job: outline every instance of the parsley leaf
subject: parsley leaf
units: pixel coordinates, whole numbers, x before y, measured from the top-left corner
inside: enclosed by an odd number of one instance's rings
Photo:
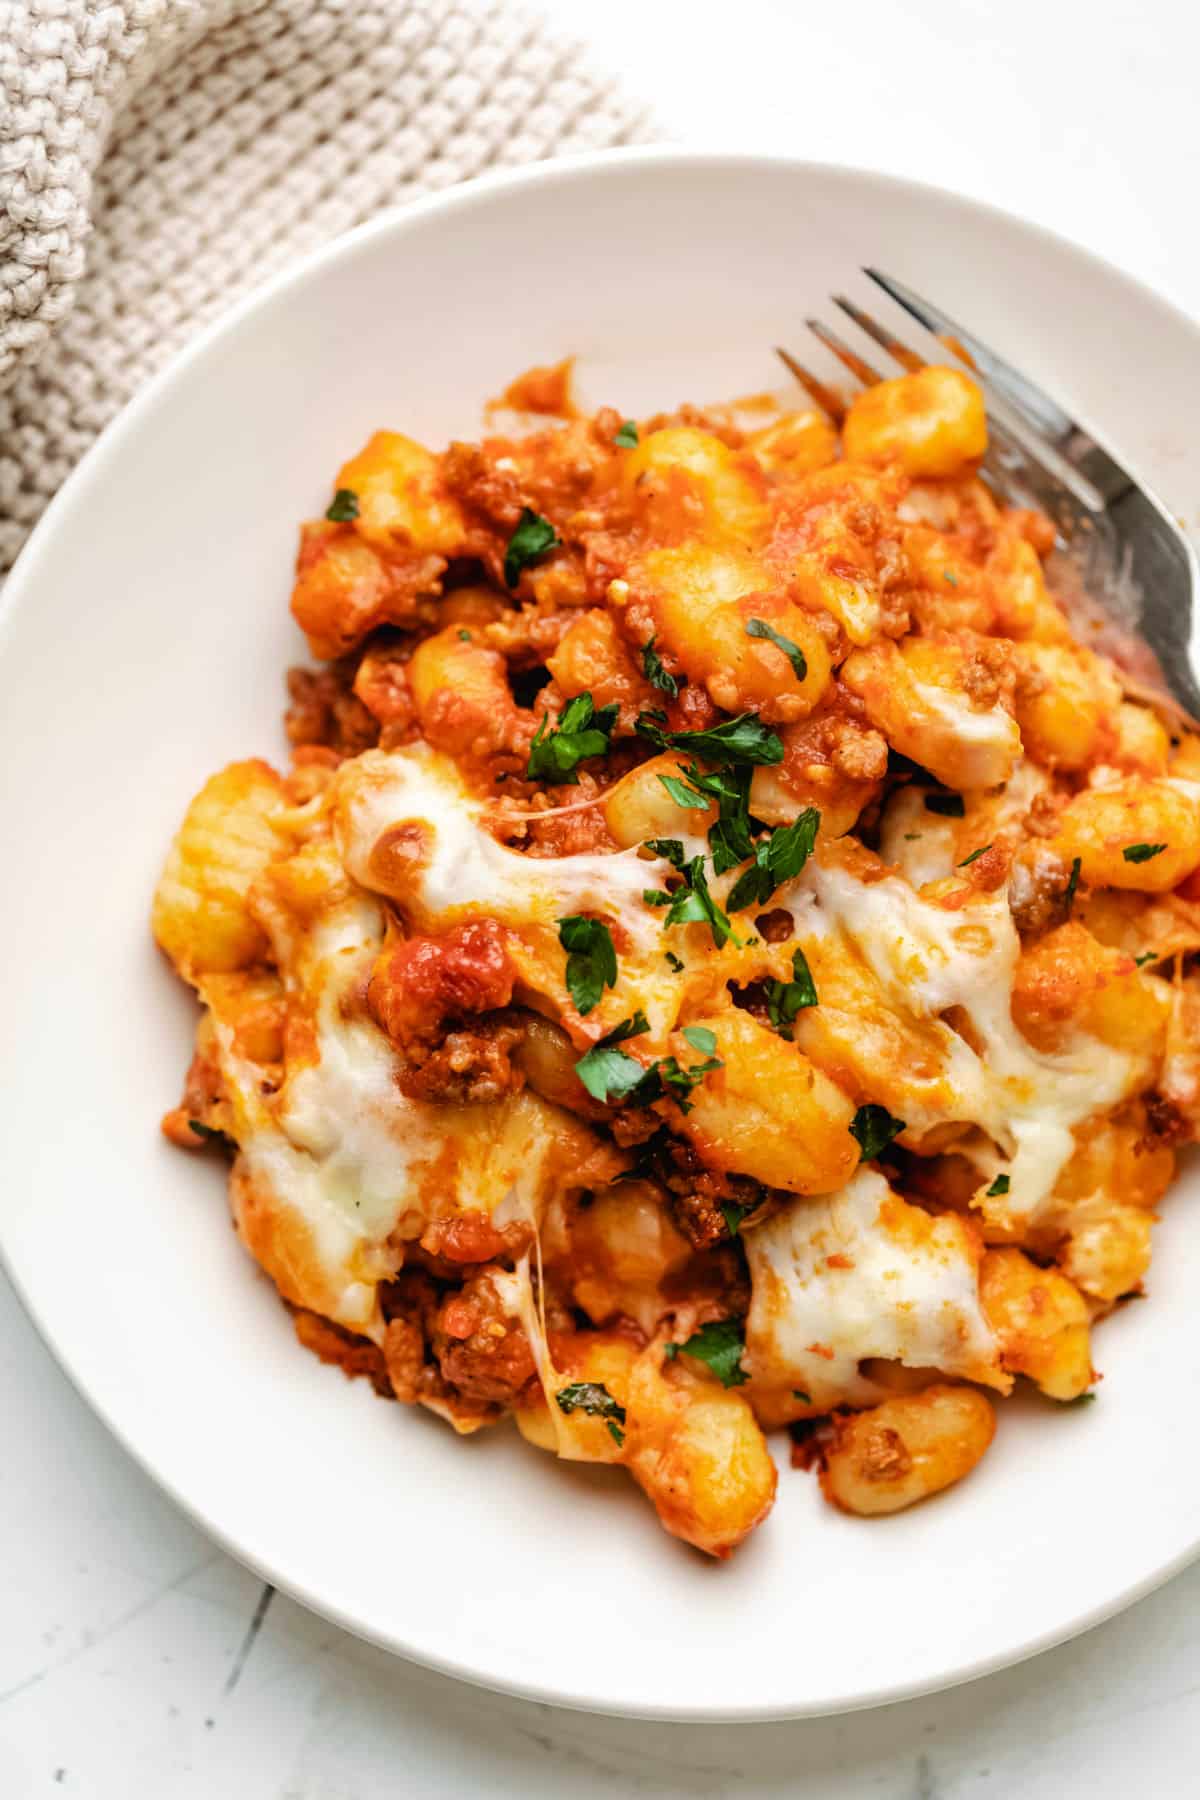
[[[1136,864],[1145,863],[1165,851],[1168,847],[1166,843],[1138,843],[1125,846],[1122,853],[1125,861]]]
[[[946,792],[944,793],[925,793],[924,804],[926,809],[940,816],[960,818],[964,816],[964,802],[960,794]]]
[[[711,802],[702,794],[698,793],[678,778],[660,773],[658,778],[676,805],[692,810],[708,810]]]
[[[742,1206],[732,1202],[727,1202],[720,1205],[719,1209],[724,1219],[728,1233],[731,1238],[738,1236],[741,1223],[755,1208],[748,1206]]]
[[[637,447],[639,440],[638,429],[635,421],[629,419],[624,421],[614,436],[614,443],[621,447]]]
[[[555,1397],[560,1410],[567,1416],[576,1410],[604,1419],[611,1436],[619,1447],[623,1446],[626,1410],[611,1394],[604,1384],[591,1382],[574,1382],[558,1391]]]
[[[665,951],[665,959],[671,969],[675,972],[682,972],[685,966],[682,960],[671,951]]]
[[[346,488],[338,488],[325,514],[326,519],[333,522],[343,522],[355,520],[359,517],[359,500],[356,492]]]
[[[1071,862],[1070,873],[1064,896],[1065,910],[1068,917],[1070,916],[1080,879],[1081,865],[1081,858],[1077,855]]]
[[[897,1136],[905,1129],[905,1121],[893,1117],[882,1105],[867,1104],[858,1108],[849,1129],[859,1144],[861,1160],[866,1161],[873,1159]]]
[[[602,1103],[620,1103],[632,1093],[647,1073],[643,1064],[620,1049],[603,1047],[598,1044],[590,1049],[574,1066],[580,1081],[593,1098]]]
[[[1006,1172],[997,1175],[992,1183],[986,1191],[986,1197],[998,1197],[1008,1194],[1010,1190],[1010,1177]]]
[[[644,847],[671,864],[674,868],[682,870],[685,862],[685,850],[681,840],[669,839],[652,839],[645,841]]]
[[[819,1004],[815,985],[803,949],[797,948],[793,954],[793,980],[787,983],[772,980],[767,987],[767,1006],[770,1023],[776,1028],[790,1026],[800,1011]]]
[[[789,826],[777,828],[755,846],[753,863],[739,876],[727,898],[728,909],[733,913],[750,905],[763,905],[780,885],[799,873],[813,851],[821,816],[817,809],[809,807]]]
[[[504,581],[510,589],[516,586],[522,570],[562,541],[549,521],[525,506],[507,546],[503,566]]]
[[[226,1134],[221,1130],[210,1126],[199,1120],[192,1118],[188,1118],[187,1123],[189,1130],[196,1136],[205,1141],[224,1143],[228,1140]]]
[[[745,628],[746,634],[752,638],[769,640],[786,655],[798,681],[803,682],[806,678],[808,670],[806,658],[800,647],[774,629],[767,621],[757,618],[751,618]]]
[[[1061,1405],[1077,1407],[1089,1404],[1095,1401],[1098,1395],[1093,1391],[1087,1391],[1059,1403]]]
[[[741,1320],[730,1318],[705,1324],[684,1343],[664,1346],[669,1356],[683,1352],[704,1362],[725,1388],[740,1386],[748,1380],[748,1373],[742,1368],[741,1360],[745,1347]]]
[[[719,948],[730,939],[740,947],[741,941],[733,931],[728,916],[713,898],[709,890],[704,870],[704,856],[696,856],[681,871],[685,876],[687,884],[676,892],[664,923],[668,926],[696,922],[708,922],[715,945]]]
[[[683,1068],[673,1056],[657,1061],[649,1068],[647,1086],[644,1091],[645,1103],[661,1093],[674,1100],[683,1112],[689,1112],[692,1108],[687,1096],[701,1082],[705,1075],[723,1066],[722,1059],[710,1055],[704,1062]],[[635,1103],[643,1096],[637,1095]]]
[[[458,640],[470,643],[472,640],[470,631],[464,628],[460,628],[457,633]]]
[[[566,983],[577,1011],[584,1016],[599,1003],[605,987],[614,987],[617,979],[617,957],[609,928],[603,922],[578,915],[558,919],[560,944],[567,952]]]
[[[715,1052],[717,1045],[717,1040],[714,1032],[709,1028],[698,1026],[683,1027],[682,1035],[691,1045],[703,1055],[710,1056]]]
[[[672,893],[664,889],[645,889],[642,893],[643,902],[648,905],[657,907],[671,904],[674,897]]]
[[[1140,968],[1160,960],[1159,953],[1153,950],[1141,954],[1135,958],[1135,965]]]
[[[719,875],[736,866],[754,854],[754,832],[763,828],[750,818],[749,794],[752,771],[747,767],[720,774],[712,774],[702,778],[706,791],[714,793],[718,801],[719,820],[709,829],[708,838],[714,874]]]
[[[646,1033],[649,1029],[648,1021],[643,1010],[638,1008],[630,1018],[622,1021],[599,1040],[596,1047],[606,1047],[624,1042],[632,1037]]]
[[[642,666],[645,677],[653,686],[673,698],[678,697],[680,682],[666,671],[655,649],[655,639],[653,635],[642,649]]]
[[[526,779],[545,780],[553,784],[578,784],[577,763],[587,757],[605,754],[610,747],[611,735],[620,709],[615,703],[596,710],[589,692],[572,698],[564,708],[555,727],[547,733],[549,715],[545,714],[531,745],[526,771]]]
[[[784,749],[781,739],[760,721],[756,713],[746,712],[707,730],[664,732],[648,713],[642,713],[637,719],[637,730],[662,750],[673,748],[687,750],[719,766],[742,765],[775,765],[783,760]]]
[[[992,849],[992,843],[989,842],[973,851],[958,864],[958,867],[965,868],[984,855],[986,851]]]

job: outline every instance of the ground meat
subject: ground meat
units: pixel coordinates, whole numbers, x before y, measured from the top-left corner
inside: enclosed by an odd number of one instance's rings
[[[475,514],[486,525],[509,537],[520,519],[523,501],[520,485],[513,471],[498,468],[479,445],[452,441],[441,460],[442,477],[450,493]]]
[[[496,920],[485,918],[459,925],[440,937],[417,936],[398,940],[378,958],[368,986],[367,1006],[381,1028],[401,1051],[438,1041],[444,1022],[508,1006],[516,971],[508,955],[504,929]]]
[[[427,1366],[425,1338],[419,1324],[413,1319],[398,1317],[386,1324],[383,1346],[383,1360],[394,1397],[407,1404],[414,1404],[420,1397],[423,1376]]]
[[[532,1348],[522,1326],[507,1313],[488,1272],[469,1278],[460,1292],[449,1297],[440,1308],[434,1327],[433,1346],[443,1378],[466,1398],[504,1405],[514,1405],[527,1385],[537,1380]]]
[[[1057,853],[1039,849],[1031,860],[1021,859],[1013,865],[1009,897],[1010,910],[1017,929],[1024,936],[1038,933],[1063,922],[1069,915],[1068,893],[1071,869]]]
[[[378,725],[380,738],[385,749],[405,740],[416,720],[407,667],[412,645],[393,641],[377,642],[373,640],[359,663],[353,685],[354,694]]]
[[[729,1241],[731,1231],[721,1206],[733,1206],[746,1213],[758,1209],[765,1197],[763,1186],[749,1178],[707,1169],[694,1148],[683,1140],[670,1137],[656,1159],[658,1176],[671,1195],[672,1211],[679,1229],[696,1249],[704,1250]]]
[[[775,908],[756,917],[755,924],[757,932],[767,943],[774,944],[787,941],[795,934],[795,924],[791,914],[782,908]]]
[[[293,1321],[296,1334],[301,1344],[319,1357],[322,1362],[340,1367],[347,1378],[366,1377],[381,1397],[390,1398],[394,1396],[384,1352],[370,1340],[352,1333],[315,1313],[304,1309],[293,1309]]]
[[[343,662],[321,671],[298,668],[289,669],[286,680],[290,703],[285,715],[285,730],[292,745],[324,745],[345,756],[354,756],[378,743],[380,725],[352,690],[353,670]]]
[[[517,1258],[530,1246],[534,1234],[529,1223],[514,1222],[501,1228],[496,1227],[488,1216],[477,1209],[433,1222],[421,1237],[421,1248],[428,1254],[455,1265],[491,1262],[503,1257]]]
[[[438,1104],[463,1104],[495,1101],[519,1090],[524,1084],[524,1073],[512,1059],[525,1034],[517,1021],[505,1017],[451,1030],[435,1049],[413,1040],[407,1047],[408,1064],[398,1077],[398,1085],[407,1098]]]

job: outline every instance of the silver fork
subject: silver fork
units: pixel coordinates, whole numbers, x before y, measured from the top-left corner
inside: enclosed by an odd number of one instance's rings
[[[1056,596],[1064,603],[1076,634],[1115,660],[1128,693],[1189,724],[1200,714],[1200,691],[1195,660],[1200,626],[1200,574],[1192,547],[1164,505],[1048,395],[940,309],[898,281],[871,267],[862,272],[974,374],[988,405],[990,445],[980,472],[999,499],[1008,504],[1038,508],[1050,518],[1058,535],[1050,573]],[[847,296],[835,293],[832,303],[905,371],[916,371],[928,361]],[[885,378],[855,347],[817,318],[804,321],[823,346],[863,385],[872,385]],[[783,348],[776,352],[816,403],[839,425],[846,409],[840,395]]]

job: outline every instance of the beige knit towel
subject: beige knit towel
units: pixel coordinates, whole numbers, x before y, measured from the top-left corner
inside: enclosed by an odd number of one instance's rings
[[[201,324],[275,269],[389,205],[499,166],[643,137],[645,115],[530,14],[484,0],[0,0],[0,572],[9,565],[43,507],[97,433],[132,394]]]

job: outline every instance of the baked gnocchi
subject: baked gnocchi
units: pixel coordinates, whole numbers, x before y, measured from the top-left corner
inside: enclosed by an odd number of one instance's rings
[[[722,1559],[768,1516],[779,1479],[767,1434],[787,1429],[832,1506],[864,1518],[905,1508],[957,1483],[982,1460],[1017,1382],[1061,1406],[1093,1395],[1104,1315],[1143,1288],[1155,1209],[1200,1121],[1200,737],[1154,711],[1111,661],[1076,643],[1043,565],[1050,523],[1000,506],[979,477],[988,428],[981,391],[964,372],[932,368],[869,388],[836,427],[805,406],[743,428],[735,408],[628,419],[608,408],[534,429],[435,450],[382,430],[335,473],[326,515],[303,526],[291,608],[318,666],[289,674],[288,767],[238,761],[209,779],[186,810],[153,901],[153,933],[200,1003],[194,1060],[162,1128],[174,1145],[227,1156],[234,1228],[289,1307],[301,1345],[392,1399],[429,1408],[462,1434],[510,1421],[532,1448],[625,1471],[675,1537]]]

